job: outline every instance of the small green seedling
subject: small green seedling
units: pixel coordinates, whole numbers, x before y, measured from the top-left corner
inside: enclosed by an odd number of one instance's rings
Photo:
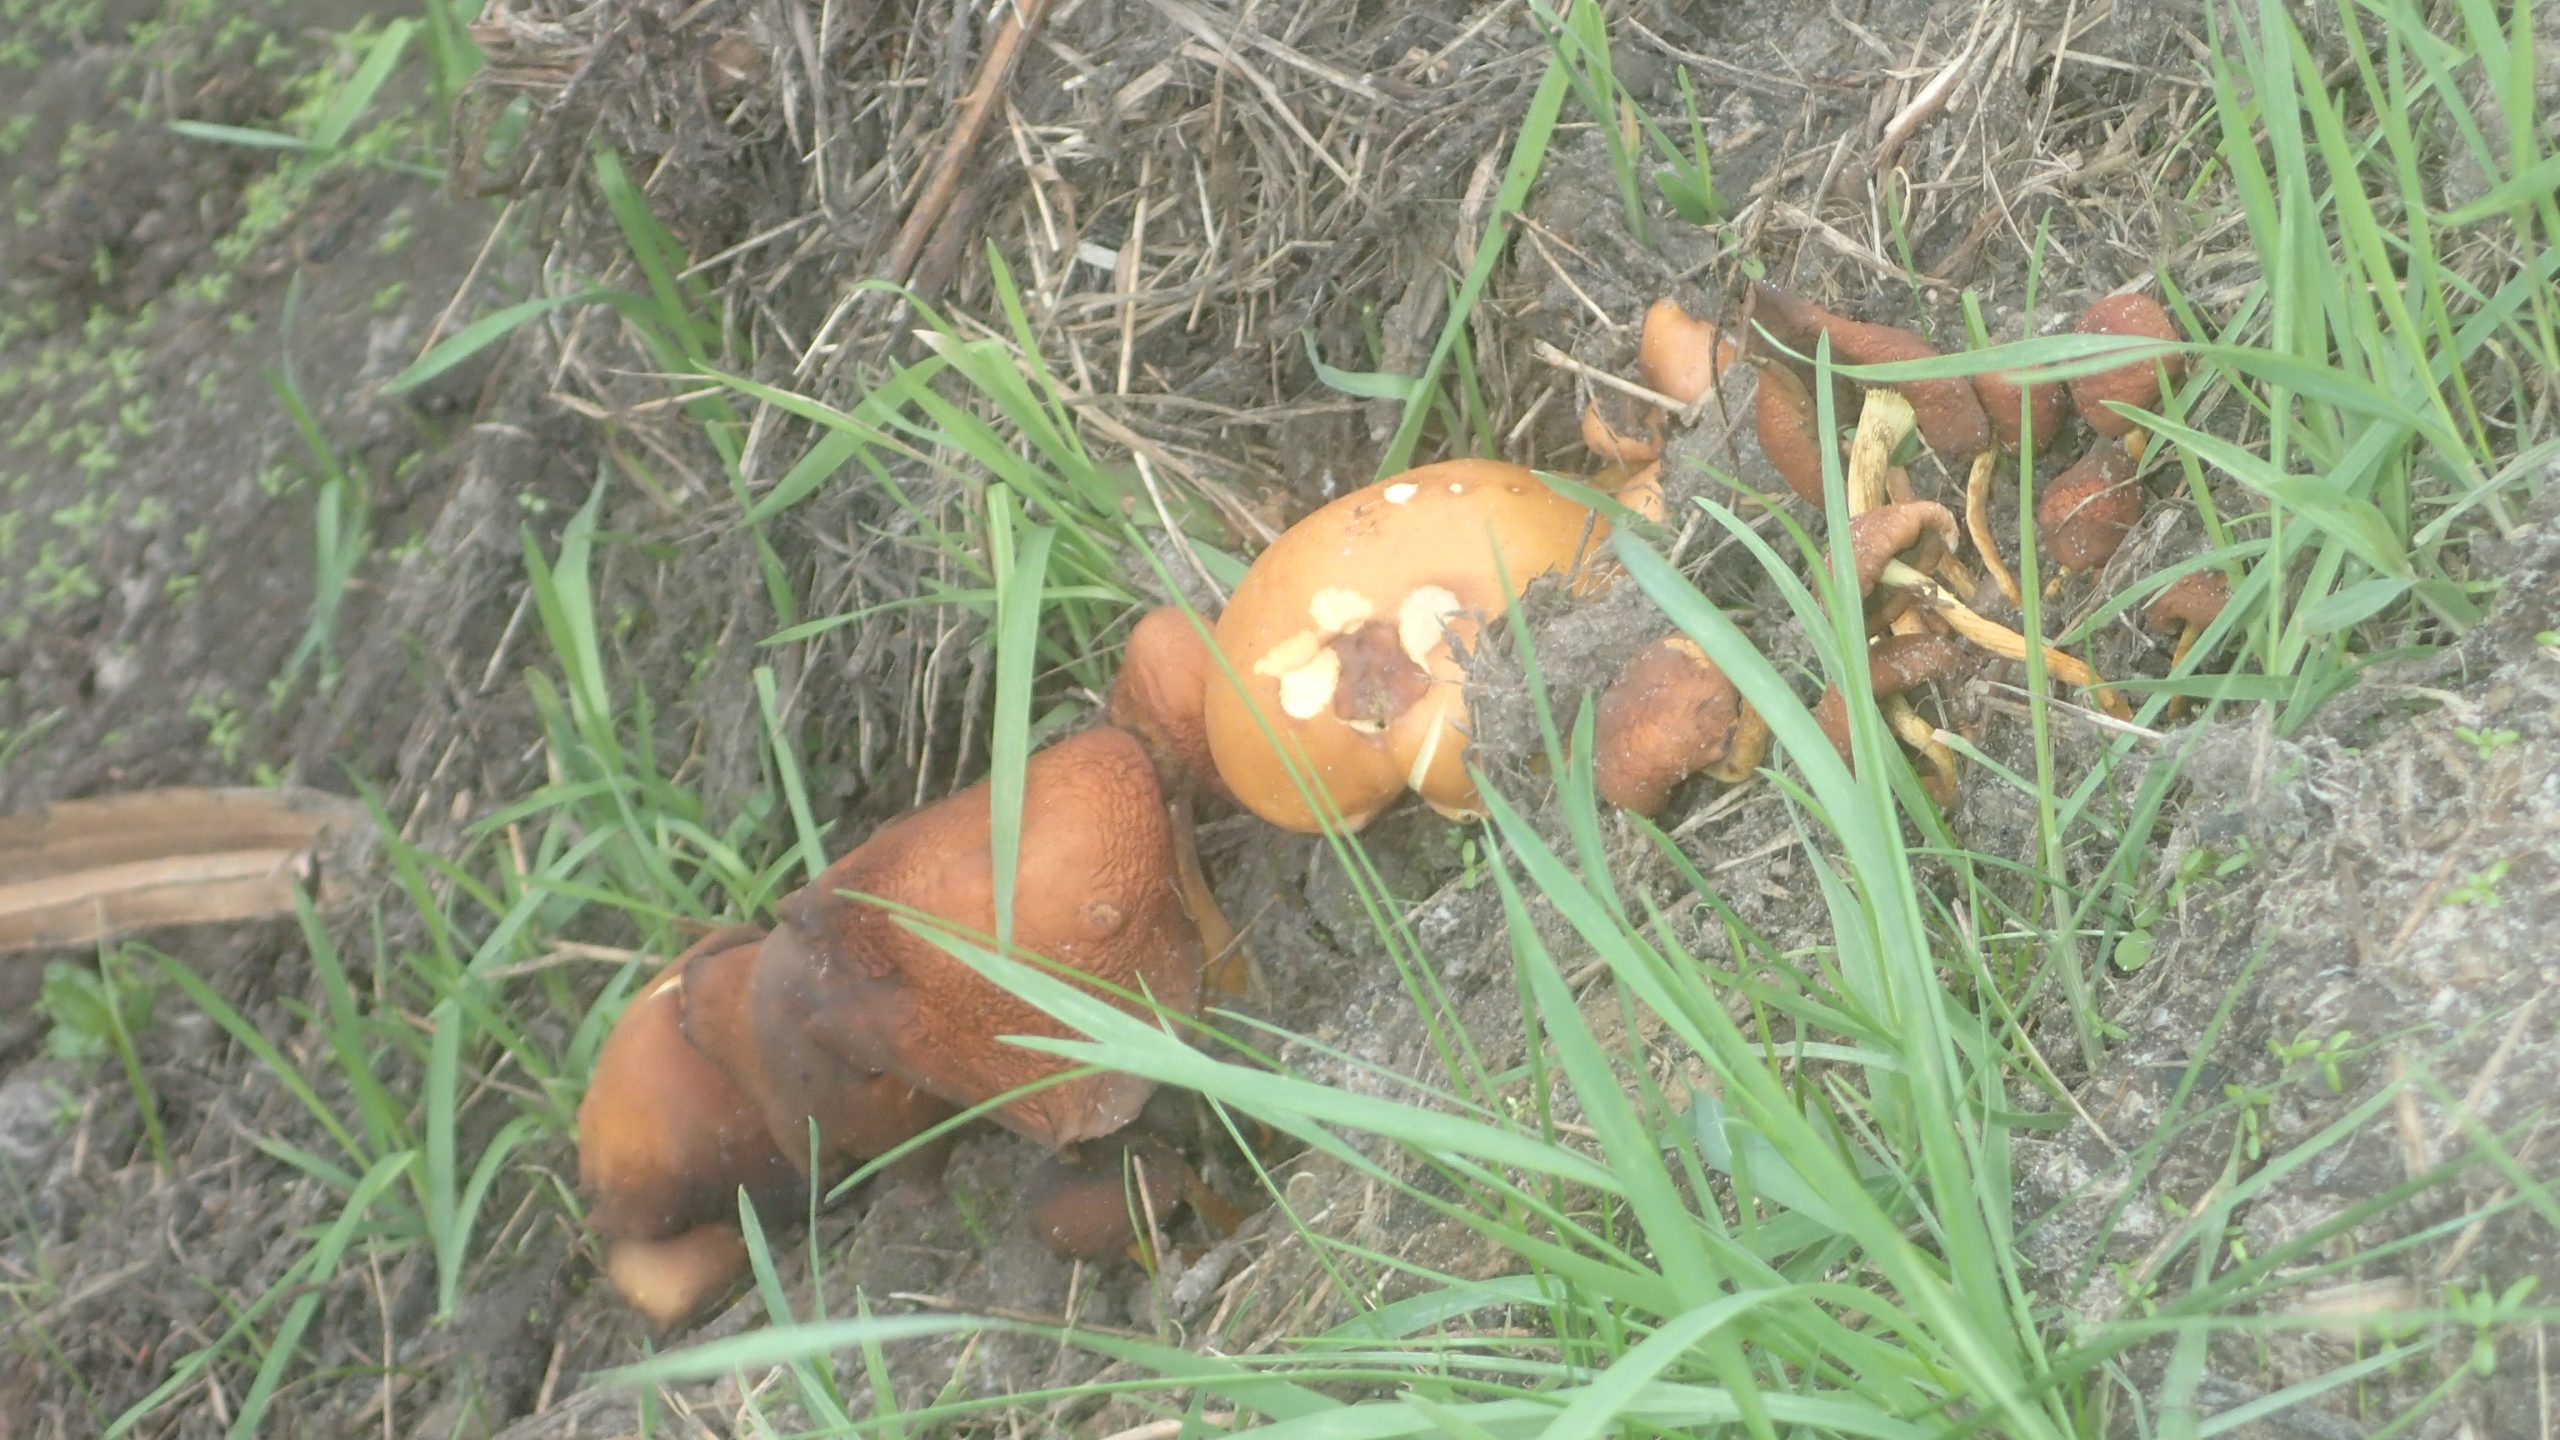
[[[2520,737],[2516,730],[2503,728],[2486,730],[2477,730],[2467,727],[2456,727],[2454,731],[2456,737],[2471,745],[2483,760],[2489,759],[2498,751],[2518,741]]]
[[[2496,890],[2509,869],[2509,861],[2501,859],[2472,874],[2446,891],[2444,903],[2448,905],[2474,906],[2485,909],[2497,909],[2502,903]]]
[[[2321,1039],[2315,1039],[2307,1030],[2289,1042],[2270,1038],[2270,1049],[2278,1060],[2289,1066],[2306,1061],[2319,1065],[2324,1080],[2333,1094],[2344,1094],[2343,1062],[2352,1049],[2355,1037],[2351,1030],[2341,1030]]]

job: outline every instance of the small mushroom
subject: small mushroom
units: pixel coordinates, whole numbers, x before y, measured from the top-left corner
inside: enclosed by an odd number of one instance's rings
[[[2147,359],[2071,380],[2069,386],[2076,409],[2095,432],[2111,440],[2125,437],[2136,429],[2135,421],[2108,406],[2110,400],[2141,410],[2156,410],[2161,394],[2161,371],[2174,383],[2183,373],[2183,357],[2174,354],[2157,361]],[[2084,313],[2077,327],[2079,333],[2138,337],[2174,342],[2180,338],[2170,314],[2156,301],[2139,293],[2103,298]]]
[[[1164,606],[1148,611],[1134,624],[1107,702],[1108,721],[1140,739],[1168,792],[1195,785],[1224,794],[1208,742],[1205,714],[1206,693],[1217,677],[1216,663],[1201,625],[1179,606]]]
[[[1518,466],[1469,459],[1426,466],[1339,497],[1290,528],[1257,559],[1220,617],[1215,642],[1244,684],[1211,683],[1205,706],[1210,745],[1220,775],[1240,803],[1270,823],[1305,834],[1323,829],[1323,812],[1300,791],[1276,738],[1348,828],[1358,829],[1411,789],[1451,818],[1472,816],[1480,803],[1464,767],[1468,717],[1461,652],[1474,645],[1529,583],[1548,574],[1595,582],[1607,521]],[[1635,510],[1660,503],[1658,471],[1629,477],[1618,497]]]
[[[1140,1111],[1154,1082],[1118,1071],[1057,1080],[1076,1066],[1006,1041],[1009,1036],[1073,1037],[1074,1032],[901,922],[901,913],[944,926],[977,944],[990,944],[996,930],[991,789],[985,782],[882,827],[808,886],[776,904],[784,929],[809,950],[797,974],[759,972],[758,1033],[797,1030],[857,1071],[893,1074],[953,1106],[976,1106],[1038,1082],[1053,1082],[996,1108],[991,1118],[1053,1150],[1117,1130]],[[1107,727],[1073,734],[1033,754],[1025,769],[1018,843],[1013,937],[1016,950],[1064,969],[1068,981],[1101,981],[1183,1015],[1196,1014],[1201,1000],[1202,941],[1185,907],[1166,800],[1143,746],[1124,731]],[[1141,1004],[1087,985],[1108,1002],[1137,1013]]]
[[[2023,386],[2016,380],[2016,372],[1985,372],[1972,377],[1973,388],[2002,451],[2015,456],[2030,441],[2039,448],[2059,438],[2067,416],[2065,386],[2051,381]]]
[[[606,1242],[606,1277],[621,1294],[663,1329],[693,1316],[745,1270],[746,1252],[735,1221],[740,1187],[763,1203],[779,1201],[801,1185],[799,1177],[773,1142],[755,1100],[685,1039],[682,1021],[687,987],[753,968],[762,933],[750,927],[728,927],[706,936],[669,964],[629,1003],[605,1039],[577,1117],[581,1186],[594,1198],[588,1222]]]
[[[1742,349],[1710,322],[1689,316],[1677,302],[1666,297],[1650,306],[1642,323],[1638,361],[1639,374],[1650,389],[1685,406],[1693,406],[1716,387],[1721,378],[1743,364]]]
[[[1692,775],[1703,772],[1731,785],[1748,778],[1764,757],[1769,736],[1765,722],[1743,702],[1732,683],[1688,638],[1671,635],[1640,652],[1601,696],[1594,715],[1594,767],[1597,792],[1605,802],[1646,817],[1658,813],[1674,788]]]
[[[1763,282],[1753,282],[1748,317],[1772,339],[1797,355],[1812,356],[1818,336],[1829,336],[1834,359],[1849,365],[1880,365],[1933,357],[1941,353],[1923,337],[1906,329],[1851,320],[1835,314],[1798,295]],[[1964,378],[1907,381],[1891,387],[1911,403],[1923,441],[1949,465],[1964,463],[1993,445],[1993,428],[1973,385]]]
[[[2206,570],[2188,574],[2172,584],[2151,601],[2144,611],[2146,624],[2156,632],[2177,634],[2171,666],[2183,663],[2203,631],[2215,621],[2232,598],[2229,578],[2220,571]]]
[[[2038,498],[2036,513],[2038,533],[2059,567],[2066,573],[2102,568],[2114,555],[2143,515],[2146,499],[2136,480],[2140,462],[2118,441],[2101,439],[2076,463],[2056,478]]]
[[[1161,1227],[1175,1215],[1196,1182],[1196,1172],[1177,1150],[1151,1138],[1118,1136],[1079,1148],[1075,1157],[1053,1156],[1044,1161],[1026,1183],[1030,1227],[1058,1257],[1096,1262],[1114,1259],[1142,1246],[1141,1236]]]
[[[1942,810],[1952,806],[1958,783],[1955,756],[1935,738],[1935,729],[1911,710],[1903,697],[1923,684],[1962,673],[1970,661],[1966,649],[1945,637],[1923,633],[1885,636],[1870,647],[1867,656],[1872,692],[1884,706],[1897,734],[1930,763],[1923,785]],[[1852,746],[1845,693],[1835,686],[1827,688],[1812,715],[1844,762],[1852,762]]]

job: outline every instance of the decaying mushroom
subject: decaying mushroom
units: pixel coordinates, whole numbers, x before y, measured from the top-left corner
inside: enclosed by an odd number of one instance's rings
[[[990,944],[996,929],[991,790],[985,782],[889,823],[776,908],[783,925],[809,947],[810,962],[794,974],[758,972],[757,1021],[761,1033],[798,1031],[855,1069],[898,1075],[951,1105],[974,1106],[1074,1069],[1062,1060],[1009,1043],[1004,1036],[1071,1037],[1072,1031],[903,924],[892,906],[929,918],[976,944]],[[1201,999],[1202,941],[1185,905],[1165,798],[1143,746],[1118,728],[1072,734],[1031,756],[1023,779],[1013,938],[1019,952],[1143,998],[1177,1014],[1196,1014]],[[1003,1104],[991,1118],[1053,1150],[1116,1131],[1138,1113],[1154,1082],[1115,1071],[1054,1083]],[[1142,1004],[1088,986],[1135,1014]]]
[[[606,1274],[613,1287],[658,1326],[668,1327],[694,1314],[743,1273],[748,1258],[736,1218],[741,1186],[762,1203],[783,1200],[803,1182],[774,1141],[754,1100],[684,1037],[683,1014],[687,987],[752,969],[763,933],[750,927],[728,927],[705,937],[671,962],[628,1004],[604,1042],[577,1117],[581,1185],[593,1200],[588,1222],[606,1242]]]
[[[1747,311],[1751,331],[1800,356],[1812,356],[1819,337],[1828,336],[1835,362],[1855,366],[1881,365],[1934,357],[1941,353],[1923,337],[1907,329],[1851,320],[1833,313],[1803,297],[1764,282],[1752,284]],[[1922,439],[1950,466],[1965,463],[1994,444],[1992,425],[1972,383],[1964,378],[1905,381],[1891,386],[1911,404]],[[1755,340],[1750,347],[1755,354],[1764,353],[1765,341]]]
[[[2162,370],[2173,384],[2183,373],[2183,357],[2173,354],[2156,361],[2146,359],[2069,381],[2073,401],[2083,419],[2100,435],[2115,440],[2135,432],[2136,422],[2108,406],[2111,401],[2140,410],[2156,410],[2160,398]],[[2170,315],[2157,301],[2138,293],[2104,298],[2085,311],[2077,327],[2079,333],[2136,337],[2175,342],[2180,338]]]
[[[1935,737],[1935,728],[1904,703],[1893,703],[1930,681],[1960,675],[1970,664],[1968,651],[1950,639],[1930,633],[1889,635],[1875,642],[1866,653],[1871,686],[1897,736],[1926,760],[1929,766],[1922,785],[1942,810],[1953,806],[1958,780],[1955,756]],[[1814,708],[1813,716],[1844,762],[1852,762],[1852,745],[1845,692],[1831,685]]]
[[[1026,1184],[1031,1229],[1059,1257],[1103,1262],[1140,1246],[1140,1236],[1172,1219],[1198,1183],[1196,1172],[1178,1150],[1150,1137],[1117,1135],[1109,1140],[1080,1147],[1075,1157],[1053,1156],[1043,1162]]]
[[[1471,817],[1479,802],[1464,766],[1468,717],[1461,655],[1470,650],[1530,582],[1548,574],[1591,580],[1609,527],[1601,516],[1515,465],[1467,459],[1427,466],[1341,496],[1292,526],[1257,559],[1218,620],[1216,643],[1243,683],[1242,693],[1222,676],[1208,686],[1205,713],[1215,767],[1239,802],[1270,823],[1305,834],[1321,830],[1324,810],[1302,793],[1279,743],[1346,826],[1356,830],[1410,790],[1447,816]],[[1659,505],[1658,475],[1628,479],[1620,499]]]
[[[2136,479],[2140,463],[2121,442],[2102,438],[2077,462],[2053,480],[2038,498],[2036,517],[2039,536],[2064,574],[2104,567],[2141,520],[2146,499]]]
[[[1693,774],[1705,773],[1730,785],[1749,778],[1766,753],[1769,735],[1765,721],[1743,702],[1729,679],[1688,638],[1672,635],[1649,646],[1624,668],[1595,706],[1593,758],[1597,793],[1605,802],[1647,817],[1658,813],[1674,788]]]
[[[1950,512],[1933,502],[1919,501],[1881,506],[1849,521],[1853,560],[1862,595],[1870,596],[1870,630],[1881,629],[1913,603],[1942,622],[1958,636],[2005,659],[2024,660],[2029,650],[2024,636],[1969,609],[1928,572],[1956,547],[1956,524]],[[2065,683],[2092,689],[2110,713],[2124,719],[2130,712],[2085,663],[2047,645],[2042,652],[2049,672]]]

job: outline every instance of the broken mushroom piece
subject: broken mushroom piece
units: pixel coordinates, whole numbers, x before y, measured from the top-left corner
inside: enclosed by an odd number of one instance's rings
[[[1662,428],[1660,411],[1649,406],[1642,407],[1644,413],[1633,423],[1619,423],[1611,418],[1612,411],[1622,416],[1640,407],[1631,397],[1605,391],[1587,406],[1581,419],[1581,437],[1586,448],[1606,464],[1636,469],[1656,462],[1662,449]],[[1634,433],[1640,424],[1643,435]]]
[[[1749,778],[1765,754],[1770,733],[1764,721],[1742,701],[1731,681],[1687,637],[1671,636],[1652,644],[1631,661],[1599,699],[1594,716],[1594,765],[1597,794],[1607,803],[1646,817],[1658,813],[1675,787],[1701,771],[1730,785]]]
[[[665,967],[626,1007],[605,1040],[577,1115],[580,1185],[594,1199],[588,1222],[606,1242],[606,1276],[615,1289],[662,1330],[690,1318],[746,1271],[747,1253],[737,1223],[737,1195],[742,1186],[761,1203],[778,1202],[800,1187],[800,1178],[774,1143],[755,1100],[685,1039],[681,1016],[688,986],[753,968],[763,933],[750,927],[728,927],[706,936]]]
[[[1812,357],[1819,337],[1829,335],[1834,360],[1845,365],[1880,365],[1934,357],[1941,353],[1923,337],[1907,329],[1851,320],[1835,314],[1798,295],[1761,281],[1752,283],[1748,312],[1755,334],[1761,332],[1797,355]],[[1923,441],[1950,466],[1966,463],[1993,444],[1993,428],[1972,382],[1963,378],[1906,381],[1890,387],[1911,403]]]
[[[1755,435],[1760,448],[1778,474],[1801,499],[1818,508],[1824,503],[1822,448],[1814,400],[1808,386],[1791,365],[1775,362],[1763,366],[1754,401]]]
[[[2156,360],[2146,359],[2070,380],[2069,387],[2075,406],[2085,421],[2102,437],[2120,440],[2136,430],[2136,422],[2108,405],[2112,401],[2140,410],[2156,410],[2160,399],[2163,370],[2171,384],[2183,375],[2183,357],[2173,354]],[[2103,298],[2084,313],[2077,327],[2079,333],[2136,337],[2175,342],[2181,337],[2166,309],[2146,295],[2132,294]]]
[[[2139,463],[2120,441],[2099,439],[2081,459],[2057,477],[2037,499],[2036,517],[2039,536],[2063,573],[2079,572],[2104,567],[2143,517],[2146,497],[2136,481]]]
[[[1684,406],[1693,406],[1714,389],[1722,378],[1743,364],[1742,349],[1710,322],[1692,317],[1675,301],[1667,297],[1654,302],[1644,317],[1639,344],[1638,371],[1647,387]]]
[[[1026,1183],[1030,1229],[1060,1258],[1100,1262],[1122,1257],[1141,1245],[1140,1236],[1173,1219],[1195,1182],[1195,1171],[1177,1150],[1155,1139],[1116,1137],[1078,1148],[1076,1156],[1055,1155],[1042,1162]]]
[[[1923,786],[1942,810],[1952,806],[1958,784],[1955,755],[1935,739],[1935,728],[1911,710],[1903,697],[1924,683],[1961,674],[1969,665],[1968,652],[1952,640],[1927,633],[1885,636],[1869,648],[1867,655],[1871,688],[1898,736],[1928,762],[1929,772],[1923,776]],[[1843,761],[1854,765],[1845,691],[1829,686],[1814,709],[1814,718]]]
[[[1872,597],[1881,589],[1887,596],[1867,606],[1870,633],[1883,629],[1914,603],[1935,617],[1958,636],[2005,659],[2024,660],[2029,652],[2026,637],[1973,611],[1951,593],[1930,573],[1950,557],[1957,543],[1955,519],[1944,507],[1925,500],[1880,506],[1849,520],[1852,558],[1862,595]],[[2091,689],[2110,715],[2129,719],[2130,710],[2083,661],[2047,645],[2041,651],[2049,672],[2064,683]]]
[[[855,1069],[895,1075],[953,1106],[976,1106],[1037,1082],[1052,1081],[993,1110],[993,1120],[1053,1150],[1115,1131],[1139,1113],[1155,1082],[1118,1071],[1057,1080],[1078,1066],[1007,1041],[1010,1036],[1075,1038],[1075,1032],[906,925],[905,918],[944,928],[971,945],[990,946],[996,930],[992,795],[985,782],[885,825],[805,888],[777,903],[781,927],[808,947],[808,962],[791,978],[758,976],[758,1032],[799,1032]],[[1178,1015],[1196,1015],[1201,999],[1202,941],[1185,905],[1164,793],[1140,742],[1116,728],[1069,735],[1030,757],[1023,779],[1012,939],[1018,955],[1065,971],[1064,979],[1133,1014],[1148,1000]],[[1086,982],[1099,982],[1142,998],[1125,999]]]
[[[1411,789],[1450,818],[1472,817],[1480,803],[1464,767],[1468,715],[1461,658],[1533,580],[1553,574],[1591,582],[1609,525],[1590,508],[1551,489],[1524,467],[1468,459],[1423,467],[1339,497],[1291,527],[1254,562],[1219,620],[1215,642],[1244,685],[1214,679],[1205,700],[1209,742],[1219,772],[1240,804],[1282,829],[1316,834],[1330,812],[1355,831]],[[1638,472],[1619,494],[1632,509],[1657,502],[1659,476]],[[1290,772],[1292,758],[1318,797],[1312,801]]]

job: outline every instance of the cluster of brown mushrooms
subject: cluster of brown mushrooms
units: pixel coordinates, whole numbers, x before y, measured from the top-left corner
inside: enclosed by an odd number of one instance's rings
[[[2090,437],[2082,454],[2044,486],[2035,506],[2036,531],[2057,578],[2104,568],[2142,518],[2148,503],[2138,475],[2148,436],[2136,417],[2159,407],[2163,385],[2181,377],[2181,358],[2172,351],[2054,384],[1996,371],[1863,389],[1835,375],[1835,414],[1859,417],[1843,468],[1860,584],[1869,597],[1871,681],[1894,729],[1929,761],[1931,792],[1944,801],[1955,783],[1954,759],[1900,698],[1907,690],[1960,670],[1969,654],[1952,636],[2013,660],[2026,657],[2025,639],[1970,609],[1975,583],[1955,558],[1960,545],[1952,511],[1918,495],[1895,456],[1913,431],[1951,473],[1965,474],[1965,528],[1990,579],[2014,606],[2023,599],[1989,526],[1990,487],[2001,456],[2050,454],[2068,439],[2074,412]],[[1669,411],[1695,412],[1730,374],[1757,373],[1751,416],[1758,447],[1793,493],[1815,507],[1824,504],[1825,438],[1819,430],[1814,353],[1826,341],[1835,364],[1865,368],[1929,359],[1941,353],[1915,331],[1846,318],[1774,285],[1754,282],[1731,335],[1664,299],[1644,317],[1639,370],[1656,399],[1633,436],[1597,402],[1582,417],[1586,445],[1621,465],[1656,461]],[[2203,571],[2165,590],[2144,612],[2153,629],[2176,634],[2179,663],[2230,597],[2224,576]],[[2103,298],[2079,317],[2079,333],[2176,342],[2179,334],[2166,309],[2146,295],[2126,294]],[[2057,679],[2088,689],[2118,719],[2130,712],[2084,662],[2049,648],[2044,659]],[[1825,695],[1815,714],[1846,758],[1849,729],[1837,690]]]
[[[1482,813],[1469,768],[1469,660],[1533,583],[1551,579],[1583,599],[1616,579],[1605,557],[1612,513],[1663,519],[1659,453],[1668,411],[1654,407],[1634,439],[1593,409],[1583,434],[1606,465],[1590,486],[1613,503],[1595,506],[1519,466],[1473,459],[1426,465],[1332,500],[1267,547],[1214,618],[1170,606],[1146,613],[1133,630],[1101,724],[1050,743],[1027,761],[1018,851],[1013,943],[1122,1007],[1196,1016],[1207,998],[1241,991],[1240,947],[1201,877],[1190,831],[1195,798],[1230,803],[1293,833],[1359,829],[1412,793],[1451,819]],[[777,907],[773,929],[726,928],[700,939],[642,988],[607,1039],[579,1117],[581,1173],[613,1286],[662,1326],[696,1314],[745,1270],[737,1197],[780,1205],[903,1148],[908,1179],[938,1172],[954,1116],[976,1107],[1053,1155],[1032,1180],[1032,1223],[1059,1253],[1097,1260],[1125,1252],[1183,1203],[1217,1208],[1181,1153],[1133,1128],[1153,1083],[1122,1073],[1085,1074],[1004,1038],[1068,1032],[912,928],[936,924],[983,943],[996,931],[992,794],[985,783],[890,822]],[[2061,395],[1990,375],[1866,391],[1845,471],[1872,686],[1892,730],[1926,760],[1925,786],[1942,805],[1953,801],[1956,766],[1908,694],[1965,666],[1977,649],[2024,659],[2025,639],[1972,610],[1954,513],[1915,494],[1895,455],[1913,431],[1951,466],[1972,466],[1974,538],[1990,571],[2007,580],[1979,511],[1994,454],[2061,436]],[[1638,366],[1652,394],[1692,411],[1736,365],[1758,370],[1757,439],[1794,491],[1820,505],[1823,467],[1808,355],[1822,336],[1842,363],[1869,365],[1935,353],[1912,332],[1846,320],[1768,286],[1754,287],[1741,343],[1663,300],[1646,317]],[[1598,698],[1591,765],[1604,802],[1651,816],[1693,775],[1741,783],[1764,759],[1769,730],[1694,643],[1668,634],[1639,652]],[[2156,405],[2159,371],[2146,362],[2073,384],[2078,412],[2098,438],[2037,506],[2045,543],[2065,570],[2101,565],[2140,512],[2132,474],[2142,436],[2119,408]],[[2128,297],[2092,309],[2084,330],[2171,335],[2155,304]],[[1835,687],[1814,713],[1845,759],[1849,752],[1846,700]],[[2048,650],[2053,674],[2113,701],[2084,663]],[[2184,645],[2211,616],[2189,608],[2154,620],[2185,626]]]

